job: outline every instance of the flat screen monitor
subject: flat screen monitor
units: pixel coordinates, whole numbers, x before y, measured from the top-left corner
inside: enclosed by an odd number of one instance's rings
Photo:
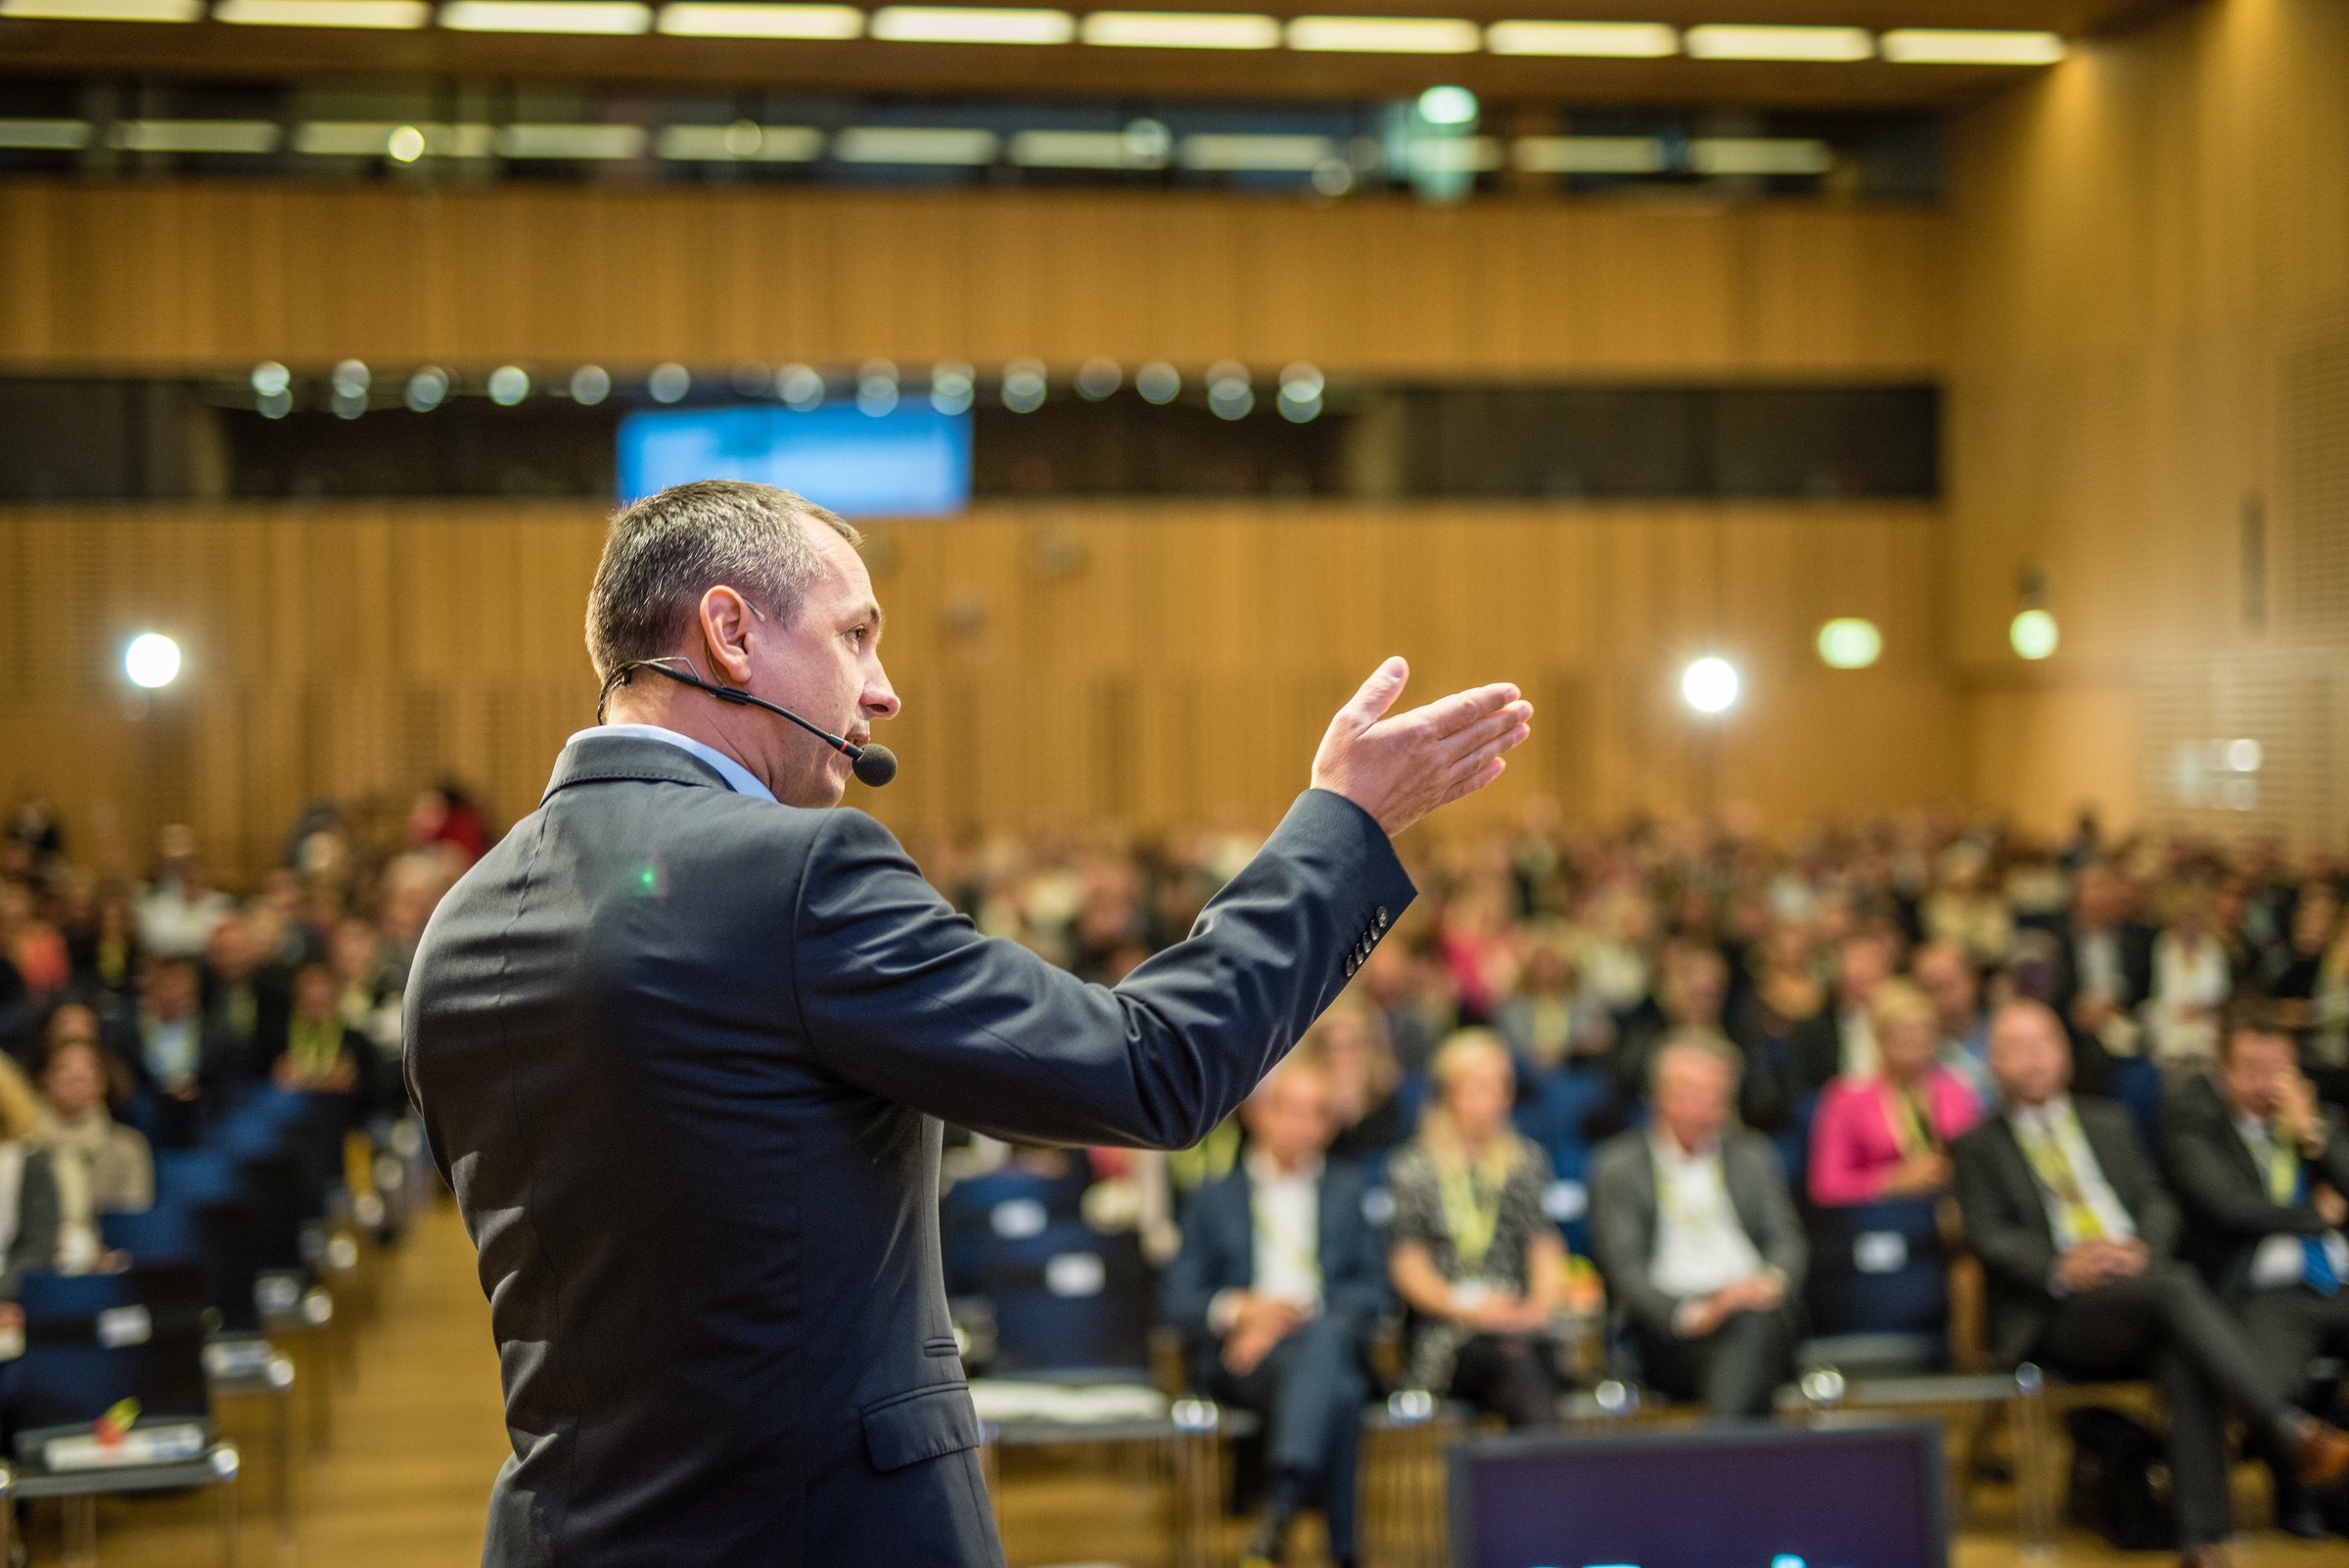
[[[971,415],[945,414],[926,406],[902,404],[877,418],[844,402],[802,411],[769,404],[647,411],[627,414],[620,425],[618,464],[620,498],[622,505],[677,484],[712,478],[739,479],[783,486],[846,517],[925,517],[950,515],[966,508],[971,488]]]
[[[1764,1425],[1589,1436],[1521,1435],[1467,1440],[1449,1453],[1453,1568],[1947,1568],[1948,1548],[1940,1427],[1927,1421],[1818,1430]]]

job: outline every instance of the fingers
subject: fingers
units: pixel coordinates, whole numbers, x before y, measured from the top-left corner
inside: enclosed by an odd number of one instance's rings
[[[1439,755],[1449,758],[1454,764],[1511,731],[1528,728],[1534,710],[1530,704],[1519,699],[1443,738],[1438,747]]]
[[[1395,656],[1386,660],[1374,670],[1341,712],[1356,720],[1358,728],[1367,727],[1385,715],[1400,696],[1408,678],[1408,665],[1401,656]]]
[[[1513,683],[1496,683],[1466,690],[1439,699],[1402,715],[1397,721],[1422,727],[1437,735],[1447,736],[1519,699],[1520,689]]]

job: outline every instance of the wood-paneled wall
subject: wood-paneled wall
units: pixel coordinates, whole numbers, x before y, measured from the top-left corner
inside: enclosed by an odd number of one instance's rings
[[[2089,797],[2117,812],[2226,832],[2269,832],[2336,848],[2349,836],[2348,749],[2338,717],[2349,709],[2349,10],[2334,0],[2206,0],[2135,34],[2081,42],[2067,62],[1958,121],[1952,138],[1951,227],[1957,299],[1948,402],[1949,641],[1974,720],[1975,792],[2049,826]],[[2063,646],[2048,667],[2026,669],[2004,647],[2022,570],[2043,569]],[[2209,741],[2257,739],[2264,764],[2249,784],[2210,767]]]
[[[1957,795],[1964,782],[1963,718],[1939,658],[1933,573],[1941,542],[1929,508],[1057,506],[986,508],[959,522],[882,527],[869,551],[892,628],[883,652],[907,709],[886,737],[905,762],[899,782],[860,800],[904,832],[1087,821],[1269,823],[1301,784],[1326,717],[1382,655],[1406,654],[1420,698],[1483,679],[1516,679],[1540,705],[1539,737],[1478,807],[1489,819],[1547,792],[1585,818],[1749,802],[1772,823]],[[579,626],[602,520],[587,507],[410,506],[0,512],[0,647],[14,689],[0,711],[0,790],[39,788],[69,809],[83,840],[110,823],[142,849],[161,822],[187,819],[231,871],[267,864],[299,805],[321,795],[404,794],[444,773],[472,781],[503,821],[530,808],[564,736],[590,721],[594,694]],[[1692,719],[1676,695],[1681,666],[1705,651],[1732,656],[1746,673],[1746,701],[1711,727]],[[1866,672],[1828,672],[1811,650],[1819,623],[1845,613],[1872,617],[1887,632],[1885,659]],[[123,641],[150,626],[178,637],[188,660],[179,684],[152,697],[128,688],[118,670]]]
[[[1335,203],[1172,193],[884,192],[772,187],[749,191],[513,185],[426,191],[262,182],[100,184],[40,179],[0,182],[0,369],[240,368],[265,356],[318,369],[347,355],[388,367],[429,362],[483,370],[509,359],[554,371],[587,359],[623,371],[669,359],[719,367],[746,358],[821,362],[1038,359],[1069,368],[1092,354],[1195,366],[1226,355],[1272,367],[1302,357],[1332,371],[1433,375],[1915,378],[1934,375],[1943,359],[1946,226],[1933,210],[1814,203],[1716,205],[1482,200],[1447,209],[1383,198]]]

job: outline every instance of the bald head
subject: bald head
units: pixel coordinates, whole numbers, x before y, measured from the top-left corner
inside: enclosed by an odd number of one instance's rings
[[[2042,1001],[2019,998],[2002,1005],[1993,1017],[1988,1051],[1988,1068],[2004,1099],[2025,1107],[2044,1103],[2067,1089],[2072,1068],[2068,1038],[2057,1015]]]

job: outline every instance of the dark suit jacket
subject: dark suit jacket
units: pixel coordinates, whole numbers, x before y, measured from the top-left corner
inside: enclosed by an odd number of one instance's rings
[[[1655,1252],[1658,1198],[1652,1153],[1645,1130],[1634,1130],[1614,1136],[1594,1153],[1589,1173],[1589,1222],[1594,1257],[1616,1310],[1643,1331],[1668,1338],[1676,1333],[1671,1321],[1681,1302],[1654,1286],[1650,1271]],[[1807,1237],[1793,1203],[1776,1150],[1767,1137],[1739,1127],[1724,1130],[1722,1141],[1724,1179],[1740,1222],[1765,1264],[1782,1271],[1789,1308],[1801,1302],[1809,1257]]]
[[[1082,985],[1013,943],[986,940],[930,888],[888,831],[860,811],[794,809],[731,792],[710,765],[659,739],[614,735],[567,747],[542,804],[459,881],[428,925],[405,997],[408,1085],[475,1240],[498,1342],[513,1453],[491,1493],[484,1561],[493,1566],[997,1564],[1002,1560],[973,1450],[979,1437],[943,1294],[938,1221],[939,1117],[1005,1138],[1180,1147],[1204,1137],[1304,1032],[1414,892],[1382,830],[1345,799],[1310,791],[1184,942],[1144,964],[1117,991]]]
[[[2235,1128],[2232,1109],[2211,1078],[2198,1074],[2181,1081],[2165,1098],[2162,1116],[2163,1150],[2174,1189],[2185,1212],[2187,1227],[2184,1255],[2224,1298],[2238,1299],[2249,1291],[2249,1268],[2260,1244],[2270,1235],[2318,1236],[2331,1228],[2310,1202],[2279,1206],[2270,1196],[2267,1179]],[[2323,1159],[2307,1169],[2311,1183],[2326,1182],[2349,1194],[2349,1132],[2337,1111],[2328,1111],[2328,1135]]]
[[[2115,999],[2126,1010],[2144,1000],[2151,991],[2154,946],[2157,934],[2154,929],[2138,921],[2124,921],[2115,929],[2125,994]],[[2082,934],[2068,915],[2054,928],[2061,947],[2062,967],[2055,1005],[2059,1014],[2067,1019],[2082,987],[2080,949]]]
[[[0,1300],[15,1302],[21,1296],[21,1281],[25,1273],[52,1271],[56,1267],[62,1221],[61,1201],[54,1169],[54,1156],[46,1149],[26,1149],[19,1185],[16,1233],[0,1263]]]
[[[1211,1300],[1223,1289],[1247,1290],[1254,1284],[1255,1236],[1249,1178],[1243,1162],[1197,1191],[1184,1214],[1181,1247],[1162,1277],[1161,1300],[1163,1319],[1182,1334],[1195,1361],[1218,1353],[1221,1340],[1208,1323]],[[1341,1159],[1326,1162],[1319,1184],[1316,1261],[1322,1272],[1323,1314],[1366,1343],[1388,1299],[1385,1251],[1363,1209],[1369,1185],[1359,1168]]]
[[[1955,1182],[1968,1246],[1982,1262],[1989,1283],[1990,1349],[2008,1365],[2030,1357],[2056,1306],[2049,1284],[2059,1256],[2039,1182],[2006,1117],[1995,1114],[1951,1145]],[[2175,1254],[2182,1229],[2179,1210],[2142,1147],[2127,1110],[2116,1104],[2077,1095],[2073,1100],[2083,1132],[2102,1174],[2155,1261]]]

